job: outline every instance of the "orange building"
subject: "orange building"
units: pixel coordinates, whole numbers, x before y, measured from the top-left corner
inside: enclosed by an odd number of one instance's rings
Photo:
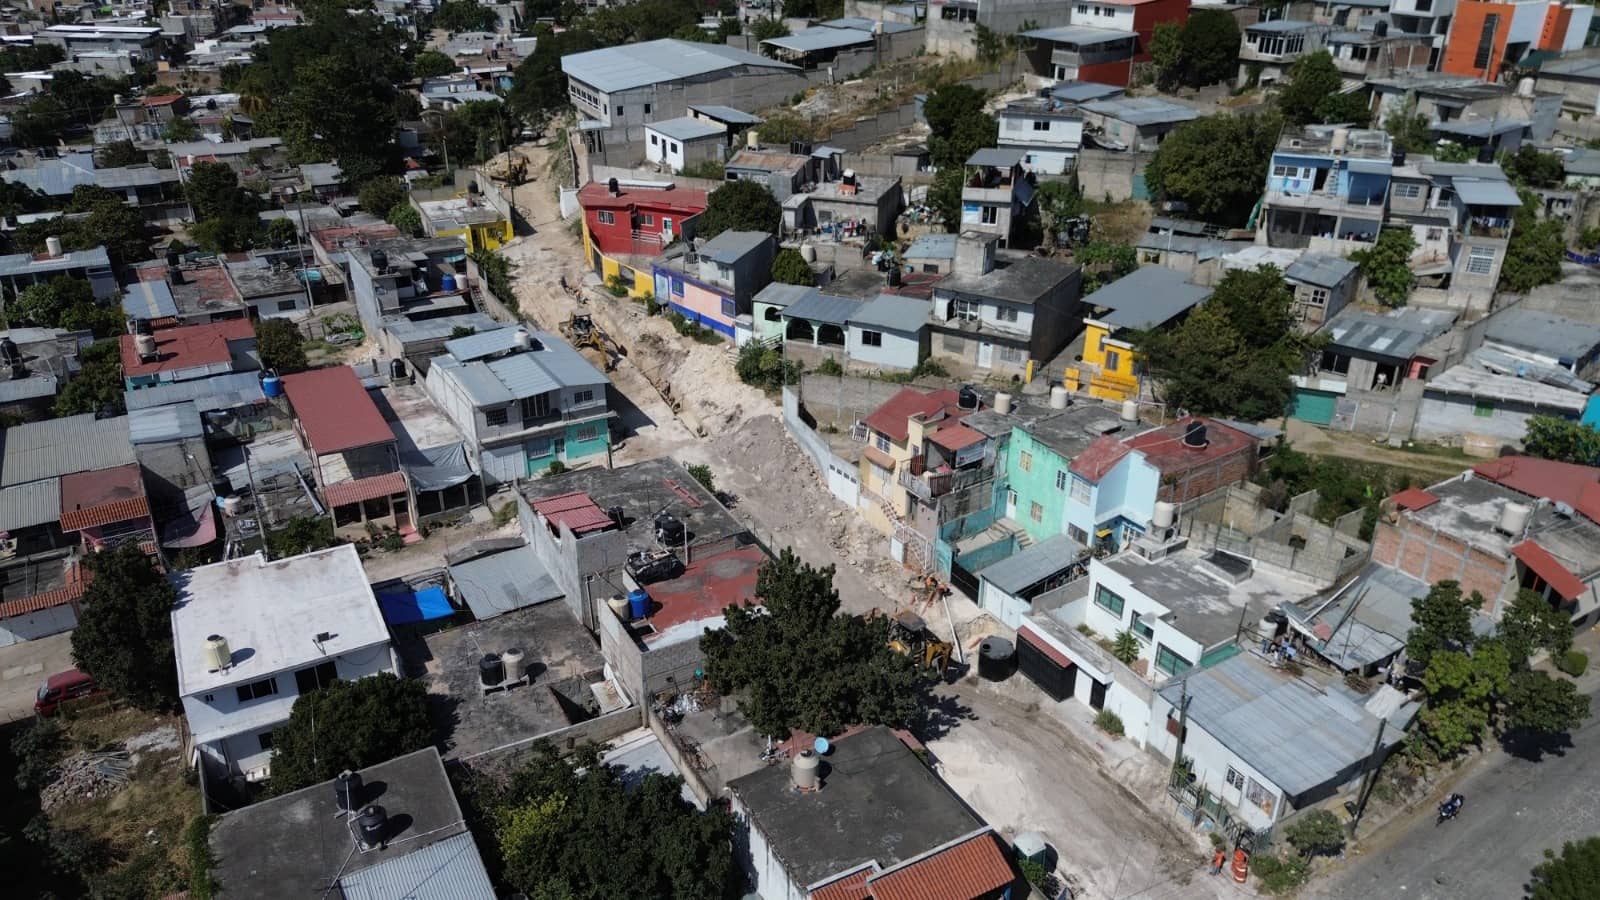
[[[1496,81],[1505,69],[1535,50],[1562,52],[1581,48],[1595,10],[1590,5],[1541,0],[1521,0],[1517,2],[1489,2],[1485,0],[1460,0],[1455,12],[1440,68],[1444,72]]]

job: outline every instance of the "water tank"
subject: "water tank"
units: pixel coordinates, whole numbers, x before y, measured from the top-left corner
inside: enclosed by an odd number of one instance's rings
[[[136,335],[136,351],[142,359],[148,359],[157,355],[156,341],[153,335],[147,334]]]
[[[1330,146],[1333,153],[1338,153],[1342,152],[1347,148],[1349,137],[1349,128],[1335,128],[1332,133]]]
[[[1507,503],[1501,511],[1497,526],[1498,530],[1514,537],[1519,537],[1527,527],[1532,511],[1531,507],[1525,504],[1515,503]]]
[[[61,240],[58,236],[51,235],[47,237],[46,242],[47,254],[51,257],[59,257],[63,255],[63,248]]]
[[[517,680],[523,677],[524,671],[525,654],[518,648],[513,647],[508,649],[500,656],[508,679]]]
[[[1125,422],[1134,422],[1138,421],[1138,404],[1136,400],[1129,399],[1122,402],[1120,410],[1120,419]]]
[[[221,507],[224,514],[229,517],[237,516],[242,506],[242,498],[236,495],[230,495],[222,498]]]
[[[996,412],[1003,415],[1011,413],[1012,397],[1009,393],[1003,392],[999,392],[995,394],[994,405]]]
[[[608,191],[610,195],[614,197],[620,195],[620,187],[618,179],[613,177],[608,180]]]
[[[1488,143],[1479,147],[1476,159],[1480,163],[1493,163],[1495,156],[1495,148]]]
[[[1050,393],[1049,405],[1051,409],[1063,410],[1068,406],[1069,394],[1065,387],[1059,386],[1052,386]]]
[[[684,524],[681,520],[669,513],[664,512],[657,515],[654,521],[654,525],[657,539],[660,544],[666,547],[673,547],[680,546],[685,542],[686,530]]]
[[[1185,427],[1185,432],[1183,438],[1183,444],[1190,448],[1202,448],[1208,445],[1206,426],[1198,421],[1190,421]]]
[[[899,287],[902,282],[902,273],[899,265],[891,265],[887,274],[887,282],[889,287]]]
[[[1166,501],[1159,501],[1154,505],[1153,526],[1160,529],[1170,528],[1175,520],[1175,505]]]
[[[480,682],[485,687],[497,686],[505,681],[505,669],[501,657],[493,653],[488,653],[481,657],[478,663]]]
[[[748,149],[759,149],[760,143],[758,132],[754,129],[746,131],[746,144]]]
[[[18,345],[9,337],[0,338],[0,364],[8,366],[15,366],[22,364],[22,357]]]
[[[337,807],[340,812],[349,812],[359,808],[363,787],[363,781],[359,774],[350,770],[344,770],[338,774],[334,780]]]
[[[169,247],[166,252],[166,263],[169,269],[177,269],[181,264],[181,255],[176,249]]]
[[[1014,646],[1008,639],[992,636],[984,639],[979,647],[978,674],[983,679],[997,682],[1006,680],[1016,670],[1017,664]]]
[[[386,812],[382,806],[375,804],[371,804],[362,808],[357,819],[357,827],[361,843],[366,847],[370,848],[377,847],[383,844],[387,830],[388,823]]]
[[[222,635],[212,634],[205,639],[202,649],[203,659],[208,671],[216,671],[228,668],[231,664],[231,651],[227,641]]]
[[[649,612],[650,600],[648,592],[642,589],[630,590],[627,596],[629,611],[631,619],[636,620],[646,618]]]
[[[802,259],[809,263],[815,262],[816,258],[816,252],[815,247],[809,244],[802,244],[800,248],[800,252]]]
[[[797,754],[791,764],[791,779],[795,788],[802,791],[813,791],[819,788],[819,779],[820,759],[813,749],[806,749]]]
[[[1391,155],[1391,162],[1393,166],[1398,167],[1406,165],[1407,155],[1405,149],[1395,149]]]
[[[446,272],[441,279],[441,291],[446,293],[455,292],[458,288],[457,280],[454,274]]]
[[[1525,77],[1518,81],[1516,93],[1518,97],[1528,98],[1532,98],[1534,94],[1535,79],[1531,77]]]
[[[134,320],[133,329],[133,333],[137,335],[140,334],[148,335],[153,333],[153,327],[149,319],[138,318]]]
[[[968,385],[964,385],[959,389],[958,396],[958,408],[965,410],[971,410],[976,409],[979,403],[979,396],[975,389]]]
[[[607,602],[609,607],[613,613],[620,620],[625,622],[630,620],[630,604],[627,598],[621,595],[617,595],[610,598]]]
[[[522,351],[530,350],[532,345],[532,336],[524,329],[518,328],[514,336],[514,344],[517,350]]]
[[[1030,831],[1018,833],[1013,842],[1013,846],[1016,852],[1020,857],[1037,862],[1043,863],[1047,856],[1048,843],[1044,835],[1037,831]]]
[[[388,259],[387,252],[382,249],[373,249],[370,255],[373,266],[376,272],[380,274],[388,272]]]
[[[281,378],[276,375],[270,374],[263,377],[261,381],[263,393],[267,398],[275,398],[283,396],[284,390]]]
[[[390,361],[389,369],[391,380],[400,380],[406,378],[407,370],[404,360],[396,358]]]

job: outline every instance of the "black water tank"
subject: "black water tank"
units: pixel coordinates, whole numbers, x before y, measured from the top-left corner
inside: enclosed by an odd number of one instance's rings
[[[667,547],[681,546],[684,542],[685,534],[685,527],[682,521],[669,513],[662,513],[656,516],[654,523],[657,539],[660,544]]]
[[[1009,678],[1018,665],[1013,644],[1005,638],[991,636],[984,639],[979,648],[978,669],[979,676],[986,680],[998,682]]]
[[[619,195],[620,191],[619,181],[615,178],[610,178],[608,181],[608,192],[613,196]]]
[[[1401,166],[1405,165],[1407,157],[1407,152],[1403,149],[1397,149],[1392,154],[1392,166]]]
[[[504,666],[499,654],[490,653],[484,655],[479,662],[480,681],[483,686],[488,687],[499,686],[505,679]]]
[[[375,804],[362,807],[357,822],[358,832],[362,843],[370,848],[381,845],[385,840],[388,824],[386,812],[382,806]]]
[[[888,269],[887,282],[890,287],[899,287],[902,282],[902,274],[899,266],[891,264],[890,268]]]
[[[399,380],[405,378],[407,371],[405,363],[403,360],[397,358],[390,361],[390,375],[392,380]]]
[[[1206,427],[1203,423],[1196,421],[1190,421],[1186,427],[1183,442],[1187,447],[1198,448],[1206,446],[1208,442]]]
[[[363,787],[362,777],[354,771],[346,770],[339,773],[334,780],[337,807],[340,812],[349,812],[359,808]]]
[[[1493,163],[1495,156],[1495,149],[1492,145],[1484,144],[1478,148],[1477,159],[1478,163]]]
[[[958,395],[958,408],[968,410],[976,409],[979,403],[979,394],[969,385],[963,385],[960,389]]]

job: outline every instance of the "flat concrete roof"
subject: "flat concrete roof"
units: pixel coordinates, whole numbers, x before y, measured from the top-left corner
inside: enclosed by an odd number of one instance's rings
[[[1161,619],[1207,649],[1234,638],[1242,622],[1255,622],[1276,606],[1315,594],[1318,587],[1254,568],[1249,560],[1219,552],[1205,553],[1183,550],[1152,562],[1130,551],[1091,563],[1091,577],[1096,566],[1103,566],[1126,578],[1137,590],[1172,611]],[[1229,570],[1248,576],[1234,584]]]

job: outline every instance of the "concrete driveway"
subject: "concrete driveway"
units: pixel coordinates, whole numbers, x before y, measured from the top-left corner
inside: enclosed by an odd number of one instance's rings
[[[36,640],[0,648],[0,722],[10,722],[32,715],[32,708],[39,685],[50,675],[73,667],[70,649],[71,631]]]

